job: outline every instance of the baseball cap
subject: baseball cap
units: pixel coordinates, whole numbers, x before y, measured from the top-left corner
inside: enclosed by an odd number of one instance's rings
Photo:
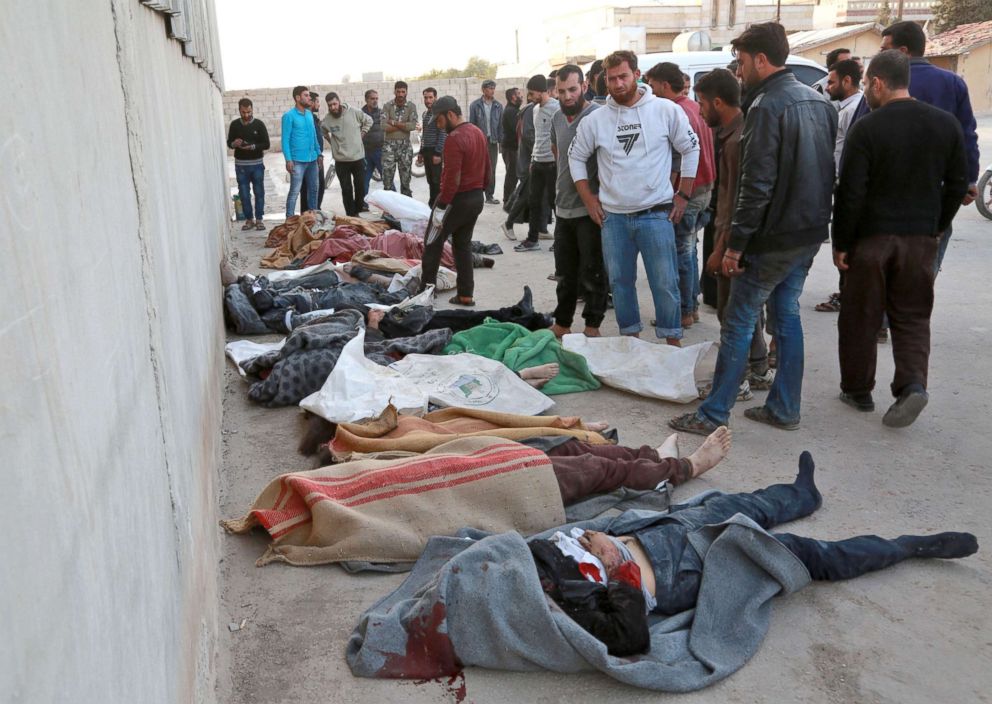
[[[451,96],[443,96],[434,102],[431,110],[434,115],[438,115],[446,113],[450,111],[454,112],[459,115],[461,114],[461,110],[455,98]]]

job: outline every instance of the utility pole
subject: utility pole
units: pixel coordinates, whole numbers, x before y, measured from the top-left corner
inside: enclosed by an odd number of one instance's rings
[[[781,0],[776,0],[776,10],[775,21],[779,23],[781,22]]]
[[[904,0],[898,0],[897,11],[896,21],[902,21],[903,17],[904,4]]]

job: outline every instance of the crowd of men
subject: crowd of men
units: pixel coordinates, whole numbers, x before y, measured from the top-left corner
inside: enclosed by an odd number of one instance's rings
[[[444,242],[451,237],[458,273],[457,305],[474,305],[470,246],[473,230],[485,204],[500,204],[495,197],[497,157],[505,163],[503,234],[515,241],[514,224],[527,223],[527,236],[514,247],[515,252],[539,251],[541,238],[553,238],[557,300],[553,330],[559,337],[571,332],[579,300],[583,302],[584,335],[597,337],[611,300],[620,334],[638,336],[643,328],[636,287],[638,257],[643,262],[653,303],[655,337],[679,347],[684,331],[699,320],[700,275],[716,277],[721,343],[713,383],[699,409],[669,421],[674,429],[706,435],[727,422],[734,403],[767,389],[766,403],[744,412],[749,419],[786,430],[799,428],[804,354],[799,298],[815,255],[832,233],[833,258],[841,277],[841,291],[817,309],[839,311],[840,400],[863,412],[874,409],[876,341],[890,329],[896,370],[891,390],[895,400],[882,421],[893,428],[912,424],[925,405],[933,289],[959,207],[975,199],[979,160],[976,127],[964,81],[922,59],[927,35],[915,22],[899,22],[884,30],[881,50],[866,66],[843,48],[827,56],[828,77],[814,89],[801,83],[786,66],[790,46],[780,23],[754,24],[732,41],[734,63],[698,77],[694,86],[676,63],[659,63],[642,74],[635,53],[617,50],[585,72],[574,64],[528,79],[525,95],[516,87],[505,90],[505,105],[495,99],[496,81],[487,80],[465,115],[455,99],[426,88],[422,116],[407,98],[408,84],[396,82],[393,99],[380,110],[376,91],[367,91],[361,110],[343,105],[336,93],[327,94],[328,117],[318,119],[316,95],[301,85],[293,90],[295,106],[282,117],[282,149],[291,180],[285,215],[292,216],[299,195],[305,208],[321,206],[323,138],[329,141],[347,215],[362,211],[373,169],[381,171],[384,186],[411,195],[412,133],[424,124],[417,162],[425,167],[432,215],[426,238],[422,286],[434,284]],[[243,229],[264,228],[261,154],[270,144],[246,97],[229,132],[246,221]],[[712,221],[713,250],[700,267],[697,234]]]

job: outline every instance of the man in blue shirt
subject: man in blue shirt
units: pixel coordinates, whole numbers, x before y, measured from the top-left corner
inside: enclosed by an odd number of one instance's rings
[[[320,154],[320,147],[311,110],[311,99],[307,86],[297,86],[293,89],[294,107],[282,116],[282,149],[286,163],[286,169],[291,174],[290,188],[286,205],[286,215],[287,219],[295,214],[296,202],[302,188],[306,189],[308,203],[316,204],[318,189],[318,167],[317,160]]]
[[[977,125],[970,102],[967,86],[962,78],[952,72],[936,67],[923,58],[926,45],[926,34],[920,25],[909,21],[903,21],[891,25],[882,32],[881,50],[897,49],[910,57],[911,77],[909,91],[911,97],[953,114],[960,124],[963,132],[968,162],[969,191],[961,203],[966,206],[972,203],[978,195],[977,186],[980,157],[977,138]],[[935,264],[935,272],[939,272],[953,228],[949,226],[941,235],[938,253]]]

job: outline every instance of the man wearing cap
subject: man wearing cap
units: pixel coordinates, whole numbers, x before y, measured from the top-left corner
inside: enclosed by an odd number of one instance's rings
[[[433,112],[437,127],[447,133],[444,147],[441,191],[433,210],[422,260],[422,288],[435,284],[445,241],[451,236],[457,276],[457,293],[449,302],[457,305],[474,306],[474,277],[471,244],[474,226],[483,208],[484,191],[490,186],[492,170],[488,140],[479,128],[463,119],[461,108],[452,96],[443,96],[434,103]]]
[[[499,145],[502,139],[502,123],[503,107],[494,97],[496,85],[495,80],[487,80],[482,83],[482,96],[471,103],[469,113],[469,121],[481,130],[486,139],[491,166],[491,171],[485,195],[487,204],[499,204],[500,201],[494,198],[496,164],[499,153]]]

